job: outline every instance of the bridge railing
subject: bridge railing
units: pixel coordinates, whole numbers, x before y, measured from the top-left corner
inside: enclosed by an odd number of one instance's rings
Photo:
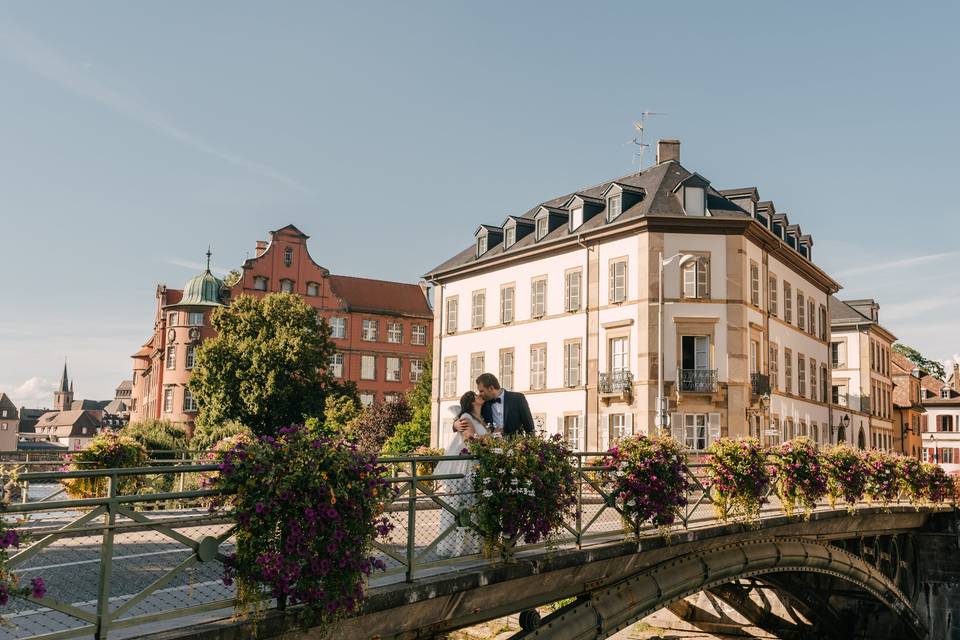
[[[234,519],[229,512],[210,512],[208,505],[218,492],[201,487],[196,479],[219,469],[215,464],[182,463],[127,469],[52,470],[23,473],[17,478],[27,501],[7,503],[3,520],[29,536],[27,543],[11,555],[7,568],[23,579],[42,577],[49,591],[43,598],[14,598],[0,611],[10,624],[0,628],[0,638],[54,640],[94,635],[104,640],[113,629],[161,629],[198,622],[201,616],[226,617],[234,604],[234,589],[222,581],[224,560],[235,550]],[[473,459],[469,456],[382,458],[398,491],[386,514],[395,526],[387,538],[376,542],[374,552],[387,566],[370,580],[373,587],[436,575],[451,570],[501,559],[486,557],[478,537],[470,533],[469,506],[473,501],[472,479],[462,473],[438,474],[431,470],[439,462]],[[581,547],[662,533],[652,526],[628,521],[608,490],[607,452],[574,453],[577,477],[577,499],[571,516],[550,545]],[[673,531],[716,524],[713,501],[704,479],[705,465],[694,462],[687,465],[687,505],[679,512]],[[102,480],[98,494],[78,499],[60,499],[62,483],[82,478]],[[536,552],[548,543],[531,545],[520,543],[510,550],[514,557]],[[129,491],[131,478],[164,481],[138,483],[136,492]],[[761,516],[782,513],[773,501]],[[175,490],[143,493],[158,485],[172,486]]]

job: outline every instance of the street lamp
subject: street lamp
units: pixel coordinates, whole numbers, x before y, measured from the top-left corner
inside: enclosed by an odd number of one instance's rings
[[[831,425],[831,436],[833,431],[833,430],[837,430],[837,443],[841,442],[841,435],[845,442],[845,434],[846,430],[849,426],[850,418],[848,414],[843,414],[840,419],[840,425],[838,426]]]
[[[678,266],[682,266],[686,262],[692,259],[696,259],[696,256],[678,253],[664,260],[662,250],[658,255],[658,265],[659,271],[658,276],[658,391],[656,413],[656,423],[658,434],[663,435],[669,425],[667,406],[667,402],[664,392],[663,334],[663,281],[664,267],[674,260],[679,258]]]

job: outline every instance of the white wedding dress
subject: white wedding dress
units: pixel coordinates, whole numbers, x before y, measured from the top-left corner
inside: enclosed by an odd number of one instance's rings
[[[472,460],[457,460],[453,461],[441,461],[434,470],[435,475],[463,474],[463,479],[438,481],[441,499],[457,511],[462,511],[475,505],[475,496],[473,488],[473,477],[476,461]],[[480,553],[480,539],[474,530],[468,527],[457,527],[438,543],[435,551],[439,557],[450,558]],[[458,431],[445,451],[445,455],[458,457],[466,446],[461,435]],[[456,516],[446,509],[442,508],[440,518],[440,532],[445,531],[456,523]],[[468,414],[463,415],[471,422],[478,437],[488,433],[484,424]],[[450,408],[452,413],[459,418],[460,406]]]

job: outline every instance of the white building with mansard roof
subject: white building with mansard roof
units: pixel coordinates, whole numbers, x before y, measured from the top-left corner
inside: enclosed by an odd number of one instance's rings
[[[672,434],[694,450],[703,450],[717,437],[755,434],[773,443],[802,433],[824,442],[829,436],[829,327],[826,301],[840,286],[812,262],[813,241],[752,189],[717,191],[708,180],[679,164],[679,141],[660,141],[655,167],[544,202],[522,214],[508,216],[500,226],[479,225],[471,246],[430,271],[426,277],[435,284],[433,444],[443,446],[450,440],[450,408],[484,370],[496,374],[505,388],[525,393],[540,427],[549,433],[561,433],[579,450],[604,449],[622,435],[654,432],[658,378],[658,260],[678,256],[663,268],[664,376]]]

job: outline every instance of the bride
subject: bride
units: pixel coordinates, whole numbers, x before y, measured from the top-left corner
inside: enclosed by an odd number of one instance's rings
[[[446,460],[440,462],[434,470],[435,475],[463,474],[464,478],[439,481],[443,500],[454,509],[460,512],[471,507],[476,503],[473,487],[473,475],[476,464],[476,460]],[[456,432],[445,452],[446,456],[460,456],[468,440],[489,433],[480,412],[485,400],[473,391],[469,391],[461,397],[459,406],[450,407],[455,420],[465,416],[471,426],[463,432]],[[439,556],[448,558],[476,554],[480,552],[480,541],[475,531],[468,527],[457,527],[438,543],[436,550]],[[456,523],[456,516],[447,509],[442,509],[440,519],[440,532],[445,531]]]

